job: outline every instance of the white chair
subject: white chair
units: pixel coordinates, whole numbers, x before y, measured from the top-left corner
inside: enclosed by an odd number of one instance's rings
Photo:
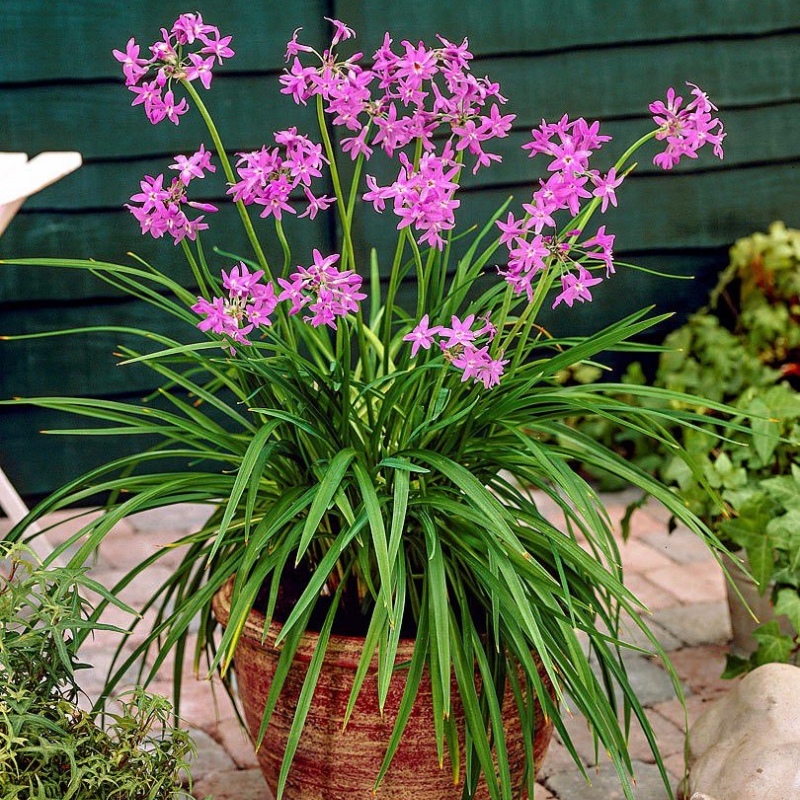
[[[0,153],[0,236],[2,234],[26,199],[79,168],[83,162],[79,152],[44,152],[29,160],[26,153]],[[28,509],[9,479],[0,468],[0,506],[14,525],[27,515]],[[45,536],[39,535],[31,544],[32,548],[41,559],[47,556],[52,550]],[[34,533],[40,530],[37,525],[31,525],[29,532]]]

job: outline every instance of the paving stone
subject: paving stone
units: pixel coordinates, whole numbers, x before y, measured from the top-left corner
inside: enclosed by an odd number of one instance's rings
[[[214,772],[197,782],[193,792],[196,798],[204,798],[210,795],[216,800],[273,800],[272,794],[258,769],[247,770]]]
[[[644,540],[648,545],[662,553],[675,562],[683,564],[698,562],[706,563],[716,561],[709,548],[702,539],[687,528],[681,525],[671,533],[664,529],[657,530],[645,536]]]
[[[652,620],[670,632],[686,644],[692,646],[724,643],[730,640],[731,634],[729,610],[726,601],[708,603],[696,603],[684,606],[677,606],[660,610],[653,614]]]
[[[683,685],[690,687],[693,693],[708,696],[713,696],[733,688],[735,682],[728,680],[724,680],[720,677],[724,669],[726,661],[727,647],[719,645],[704,645],[698,647],[681,649],[671,654],[671,660],[680,678]]]
[[[534,800],[555,800],[555,796],[550,793],[544,785],[537,783],[534,790]]]
[[[674,567],[674,563],[661,553],[638,540],[631,539],[626,543],[621,544],[619,549],[623,568],[626,573],[650,573],[655,570],[666,569]]]
[[[621,617],[620,636],[622,640],[637,647],[653,652],[654,646],[639,625],[626,614]],[[664,649],[668,651],[681,647],[682,643],[678,638],[658,624],[651,615],[642,615],[642,619]],[[630,649],[623,649],[622,653],[624,658],[636,657],[639,653]]]
[[[215,729],[219,721],[235,716],[234,707],[218,680],[197,680],[193,678],[188,678],[183,681],[181,693],[180,716],[190,726],[200,728],[213,735]],[[153,683],[153,689],[168,696],[172,694],[172,684],[171,675],[165,673],[158,681]]]
[[[616,772],[608,760],[597,772],[591,771],[589,775],[591,782],[590,787],[577,770],[569,770],[555,774],[545,780],[545,786],[561,800],[623,800],[625,796]],[[673,795],[667,791],[656,765],[633,761],[634,774],[636,779],[635,796],[637,800],[672,800]]]
[[[685,725],[684,709],[679,700],[676,698],[673,700],[653,705],[653,711],[665,717],[682,730]],[[716,696],[708,696],[694,695],[685,698],[686,711],[690,728],[701,714],[705,711]]]
[[[227,717],[216,724],[214,731],[215,736],[239,768],[250,768],[259,767],[253,744],[248,735],[243,729],[237,718],[233,717]]]
[[[189,761],[190,771],[193,783],[197,784],[213,773],[231,771],[236,769],[236,765],[223,746],[202,730],[191,727],[189,732],[194,742],[197,752]]]
[[[666,588],[656,585],[643,575],[635,573],[627,573],[624,578],[624,582],[627,588],[651,611],[657,610],[679,604],[679,600],[673,593]]]
[[[685,773],[685,754],[681,751],[663,759],[664,765],[668,772],[672,775],[676,782],[676,783],[684,779]]]
[[[656,712],[650,711],[647,716],[654,733],[660,754],[663,759],[684,751],[686,739],[684,731],[679,727]],[[629,742],[629,751],[631,758],[647,763],[655,763],[655,758],[648,741],[638,721],[634,719],[631,723]]]
[[[626,665],[629,681],[635,694],[644,706],[650,706],[658,702],[674,698],[675,692],[669,677],[665,670],[649,659],[643,656],[637,656],[626,660]]]
[[[572,768],[577,769],[573,758],[556,734],[551,741],[545,759],[538,772],[537,777],[541,782],[550,775]]]
[[[213,511],[212,507],[204,504],[196,504],[184,503],[171,506],[143,511],[128,518],[129,522],[137,532],[167,531],[184,532],[197,530],[203,526]]]
[[[695,562],[686,564],[674,564],[664,568],[651,570],[646,572],[647,579],[677,596],[682,603],[687,604],[720,601],[725,599],[725,580],[721,569],[715,564],[709,564],[705,562]]]

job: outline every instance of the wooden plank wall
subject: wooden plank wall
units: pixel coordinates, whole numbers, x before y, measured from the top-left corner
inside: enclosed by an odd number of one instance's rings
[[[540,168],[519,150],[532,124],[566,113],[601,119],[621,146],[648,130],[647,103],[688,79],[704,87],[719,105],[729,134],[724,162],[707,155],[666,175],[653,167],[646,153],[620,195],[622,209],[603,220],[616,233],[619,257],[664,271],[697,276],[695,281],[668,281],[622,270],[591,305],[547,321],[572,332],[587,331],[649,303],[686,313],[699,305],[732,240],[779,218],[800,226],[800,137],[800,5],[794,0],[674,0],[670,3],[645,0],[460,0],[284,0],[201,0],[197,5],[205,18],[233,35],[237,56],[218,72],[207,101],[230,150],[258,148],[276,130],[292,123],[314,134],[313,118],[277,92],[285,40],[302,24],[304,40],[319,46],[327,36],[323,16],[337,16],[357,28],[360,48],[371,51],[389,29],[395,39],[470,36],[477,72],[499,80],[517,117],[514,133],[502,143],[503,163],[467,179],[462,197],[461,226],[483,219],[510,195],[526,199]],[[72,256],[124,261],[132,250],[172,274],[186,276],[179,248],[140,236],[135,222],[122,207],[143,174],[164,171],[173,154],[192,152],[200,141],[211,144],[197,113],[189,113],[180,126],[150,126],[139,109],[132,109],[110,51],[133,35],[144,44],[186,7],[175,0],[141,0],[137,2],[5,0],[0,18],[0,147],[5,150],[78,149],[86,158],[83,169],[31,199],[0,241],[2,256]],[[82,272],[4,268],[0,272],[0,333],[28,332],[104,321],[163,330],[171,323]],[[0,345],[0,397],[56,393],[138,397],[153,388],[147,370],[113,369],[116,337],[97,336]],[[27,495],[41,494],[131,443],[37,435],[37,430],[70,424],[54,414],[20,409],[0,410],[0,464]],[[360,249],[376,245],[383,265],[390,259],[391,218],[364,214],[353,231]],[[286,227],[299,252],[335,247],[335,232],[321,216],[315,223],[290,221]],[[248,250],[230,207],[216,214],[209,242],[236,253]],[[219,177],[202,182],[200,199],[221,201],[225,188]],[[387,179],[391,166],[374,159],[368,171]],[[269,226],[262,228],[268,253],[279,249]],[[608,162],[619,152],[611,145]]]

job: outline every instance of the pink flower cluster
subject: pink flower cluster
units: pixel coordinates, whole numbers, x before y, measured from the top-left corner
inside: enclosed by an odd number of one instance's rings
[[[673,87],[668,90],[666,104],[661,100],[651,103],[649,107],[654,121],[660,127],[655,138],[667,143],[666,149],[654,157],[654,163],[664,169],[670,169],[677,165],[682,157],[697,158],[697,151],[707,143],[713,144],[713,154],[722,160],[724,154],[722,144],[726,135],[721,120],[711,114],[718,108],[709,100],[707,94],[695,85],[687,82],[691,89],[692,100],[682,109],[684,98],[675,94]]]
[[[319,250],[313,249],[313,264],[308,267],[296,267],[297,271],[291,275],[289,279],[279,278],[278,282],[283,290],[278,297],[279,301],[289,300],[292,304],[289,314],[295,314],[307,307],[313,315],[303,317],[304,321],[308,322],[314,327],[324,324],[336,330],[336,317],[358,312],[358,302],[365,299],[366,295],[359,291],[363,279],[352,270],[341,271],[333,266],[340,258],[339,253],[323,257]]]
[[[252,330],[271,325],[270,316],[278,304],[273,283],[263,284],[261,280],[265,273],[261,270],[250,272],[246,265],[241,262],[228,273],[222,271],[223,285],[228,291],[228,298],[214,297],[210,301],[200,297],[191,310],[205,317],[197,326],[201,330],[228,336],[235,342],[243,344],[252,344],[246,337]]]
[[[228,191],[236,201],[241,200],[245,205],[256,204],[264,206],[261,217],[273,216],[280,221],[284,212],[295,214],[295,210],[289,203],[290,194],[295,188],[302,186],[309,204],[301,217],[309,216],[312,220],[320,210],[325,210],[337,199],[323,195],[318,197],[310,191],[312,181],[322,176],[322,169],[327,160],[322,152],[322,145],[311,142],[307,136],[298,134],[296,127],[276,133],[274,137],[278,147],[271,148],[263,147],[259,150],[248,153],[239,153],[237,169],[240,180],[232,185]]]
[[[283,93],[291,95],[299,104],[321,94],[334,125],[343,126],[356,135],[343,140],[343,148],[354,158],[363,153],[368,159],[374,145],[380,145],[391,158],[393,152],[421,138],[424,150],[433,150],[433,134],[443,125],[448,127],[458,150],[466,149],[476,157],[476,168],[501,159],[498,155],[484,153],[481,144],[494,138],[507,136],[515,115],[500,115],[497,103],[505,104],[497,84],[486,78],[477,78],[470,72],[469,61],[473,58],[466,39],[458,46],[439,36],[440,47],[428,48],[422,43],[402,42],[399,54],[392,50],[393,41],[387,32],[381,47],[373,54],[373,67],[364,69],[359,63],[362,53],[340,60],[334,50],[338,43],[356,36],[352,30],[338,20],[330,20],[335,31],[330,47],[321,54],[297,41],[298,28],[287,46],[286,60],[294,59],[291,69],[287,69],[281,79]],[[313,53],[321,62],[315,67],[304,66],[298,57],[300,53]],[[372,142],[367,143],[369,122],[374,126]],[[495,101],[490,110],[487,103]]]
[[[353,134],[342,139],[342,149],[354,159],[360,156],[369,159],[375,146],[380,146],[389,157],[408,145],[419,141],[428,160],[415,166],[404,160],[398,181],[391,187],[380,188],[370,175],[367,179],[371,191],[367,195],[381,211],[387,198],[395,198],[394,210],[401,218],[398,229],[412,224],[424,234],[420,240],[440,248],[445,244],[440,232],[452,229],[452,212],[458,203],[453,198],[459,172],[455,156],[463,152],[474,157],[474,171],[501,158],[483,149],[491,139],[507,137],[516,115],[503,115],[498,107],[506,102],[497,83],[473,75],[468,64],[472,58],[466,38],[459,46],[439,36],[440,47],[431,48],[403,40],[399,53],[392,50],[392,41],[387,32],[382,45],[374,54],[372,68],[360,66],[361,53],[341,60],[334,51],[337,43],[355,37],[354,32],[340,21],[330,20],[335,31],[330,47],[321,54],[297,41],[297,30],[287,46],[287,59],[294,62],[281,78],[283,92],[304,105],[311,97],[321,96],[334,125],[346,127]],[[448,135],[442,156],[436,156],[433,137],[444,126]],[[317,66],[305,66],[297,55],[312,53],[320,60]],[[424,184],[430,180],[434,183],[426,191]],[[408,198],[401,196],[408,187]]]
[[[189,110],[186,99],[176,101],[172,87],[172,80],[199,80],[205,89],[210,89],[215,62],[222,64],[224,60],[233,56],[235,52],[229,47],[232,36],[221,36],[218,28],[204,23],[199,13],[186,13],[180,15],[169,32],[165,29],[161,29],[162,39],[150,45],[151,58],[140,57],[141,48],[132,37],[128,42],[125,51],[114,50],[113,55],[121,63],[127,86],[136,96],[131,105],[143,105],[147,117],[153,125],[167,118],[177,126],[180,117]],[[151,81],[143,80],[152,69],[156,72]],[[187,52],[187,47],[193,45],[197,48],[194,52]]]
[[[364,194],[364,199],[373,203],[375,211],[382,212],[388,199],[393,199],[393,211],[400,219],[398,230],[413,225],[414,229],[422,232],[419,242],[426,242],[432,247],[443,249],[445,242],[442,233],[453,229],[455,225],[455,211],[461,203],[454,196],[458,186],[457,180],[460,167],[454,159],[452,148],[448,141],[441,156],[431,152],[423,154],[416,169],[405,153],[400,153],[401,171],[396,181],[389,187],[379,187],[373,177],[367,175],[367,184],[370,190]]]
[[[605,175],[589,166],[590,157],[612,138],[600,133],[600,124],[596,121],[589,123],[582,117],[572,121],[565,115],[556,123],[543,122],[531,131],[531,141],[523,146],[530,156],[542,155],[550,159],[546,169],[551,175],[539,180],[539,187],[533,194],[530,202],[523,204],[524,216],[518,219],[510,212],[506,220],[496,222],[501,231],[500,242],[508,247],[507,266],[499,271],[518,295],[524,291],[532,301],[534,277],[551,263],[561,265],[563,291],[554,303],[592,300],[582,288],[576,294],[574,288],[600,283],[601,278],[591,278],[583,265],[577,265],[577,260],[599,262],[605,265],[607,274],[613,273],[612,249],[615,236],[605,233],[605,226],[601,227],[595,236],[576,247],[575,240],[582,230],[570,230],[561,238],[555,216],[560,212],[567,212],[573,218],[580,212],[583,202],[589,198],[599,200],[601,213],[606,211],[609,205],[617,206],[616,190],[624,180],[613,168]],[[578,266],[578,278],[570,271]]]
[[[216,168],[210,162],[211,154],[201,145],[200,149],[191,156],[178,155],[170,168],[178,171],[178,175],[165,187],[165,177],[162,173],[156,177],[146,176],[140,183],[141,192],[135,194],[130,198],[132,203],[141,205],[125,204],[139,223],[143,234],[148,233],[157,239],[169,233],[176,245],[185,238],[194,241],[198,232],[208,228],[203,215],[190,219],[185,212],[186,207],[209,213],[218,211],[214,205],[187,200],[186,191],[191,180],[204,177],[206,172],[215,172]]]
[[[442,326],[430,326],[429,314],[425,314],[411,332],[403,337],[403,341],[412,342],[411,357],[415,357],[420,348],[429,350],[438,336],[438,345],[447,361],[462,371],[462,382],[472,379],[474,383],[481,383],[487,389],[499,384],[507,360],[492,358],[489,352],[489,345],[497,334],[497,329],[489,320],[488,316],[478,319],[478,326],[473,330],[476,321],[475,314],[470,314],[462,320],[452,315],[450,327]],[[487,343],[481,344],[477,340],[484,336]]]

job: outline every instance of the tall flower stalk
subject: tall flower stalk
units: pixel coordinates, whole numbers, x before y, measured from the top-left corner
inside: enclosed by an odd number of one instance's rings
[[[397,49],[388,34],[366,67],[360,55],[340,55],[356,34],[337,20],[329,47],[320,53],[292,35],[280,90],[299,104],[316,103],[319,131],[280,130],[260,149],[229,158],[196,85],[209,89],[217,63],[233,56],[230,40],[196,14],[183,14],[144,59],[133,39],[118,56],[135,99],[153,124],[178,123],[194,106],[206,122],[213,147],[175,158],[175,178],[146,177],[129,208],[147,235],[172,238],[185,251],[197,283],[190,291],[156,268],[77,260],[16,259],[13,263],[87,270],[199,330],[191,343],[141,330],[100,325],[63,333],[126,332],[143,338],[147,352],[121,346],[125,364],[146,365],[164,381],[157,403],[48,397],[19,401],[107,421],[110,425],[76,433],[155,436],[156,445],[98,467],[42,501],[10,535],[21,539],[32,521],[55,509],[109,492],[106,509],[54,552],[53,559],[77,545],[70,563],[81,565],[117,521],[138,511],[192,500],[213,509],[206,525],[173,543],[186,555],[143,610],[156,609],[156,622],[140,646],[111,670],[108,692],[135,662],[149,681],[174,650],[177,703],[190,626],[201,619],[193,662],[226,677],[244,621],[258,600],[270,621],[278,613],[284,658],[290,659],[315,611],[331,623],[363,616],[367,636],[347,715],[353,710],[366,667],[377,656],[381,709],[388,697],[400,635],[420,630],[414,660],[430,670],[440,762],[459,737],[450,686],[455,674],[467,731],[465,769],[453,752],[454,778],[471,798],[483,773],[493,800],[519,795],[503,765],[507,746],[488,709],[499,710],[507,681],[521,676],[512,710],[527,722],[535,697],[582,767],[561,715],[566,705],[584,714],[602,751],[609,753],[629,799],[634,778],[624,719],[641,724],[668,785],[654,734],[626,674],[626,619],[664,656],[639,614],[643,607],[625,587],[610,520],[592,486],[573,468],[577,461],[610,471],[651,494],[715,549],[720,544],[672,493],[642,471],[563,422],[577,412],[601,415],[666,443],[702,474],[666,431],[663,410],[627,405],[621,396],[659,390],[611,383],[562,387],[555,375],[606,351],[638,348],[630,340],[668,317],[639,311],[588,337],[552,337],[537,322],[546,302],[564,313],[591,300],[615,274],[614,236],[592,220],[616,205],[639,149],[655,139],[666,144],[656,163],[668,169],[709,144],[721,158],[724,132],[706,95],[694,86],[687,104],[673,92],[651,106],[655,124],[603,175],[589,161],[611,138],[584,118],[542,122],[524,148],[546,171],[518,210],[508,201],[478,230],[455,233],[462,172],[488,169],[501,158],[490,148],[514,126],[498,84],[472,73],[470,47],[440,38],[434,47],[403,41]],[[254,253],[210,267],[203,244],[216,207],[188,199],[218,160]],[[312,218],[337,214],[342,244],[329,254],[292,240],[283,226],[284,215]],[[398,234],[393,251],[360,250],[353,238],[357,215],[378,212],[394,218]],[[230,622],[222,634],[215,628],[210,599],[229,579],[234,581]],[[391,762],[417,689],[408,684],[376,787]],[[381,186],[370,167],[378,156],[396,160],[395,180]],[[279,588],[300,581],[295,606],[279,615]],[[118,593],[159,558],[149,555],[113,588]],[[416,298],[398,304],[401,287],[415,276]],[[523,784],[532,798],[535,766],[529,753]],[[541,497],[561,512],[560,526],[542,513]],[[476,658],[491,678],[476,685],[470,664]],[[282,690],[280,673],[272,683],[268,710]],[[288,750],[277,797],[281,797],[293,751]],[[349,186],[341,168],[348,157],[354,162]],[[674,413],[679,423],[695,425],[691,412]],[[273,226],[250,219],[254,209]],[[327,172],[334,196],[323,194]],[[315,691],[313,674],[302,691]]]

